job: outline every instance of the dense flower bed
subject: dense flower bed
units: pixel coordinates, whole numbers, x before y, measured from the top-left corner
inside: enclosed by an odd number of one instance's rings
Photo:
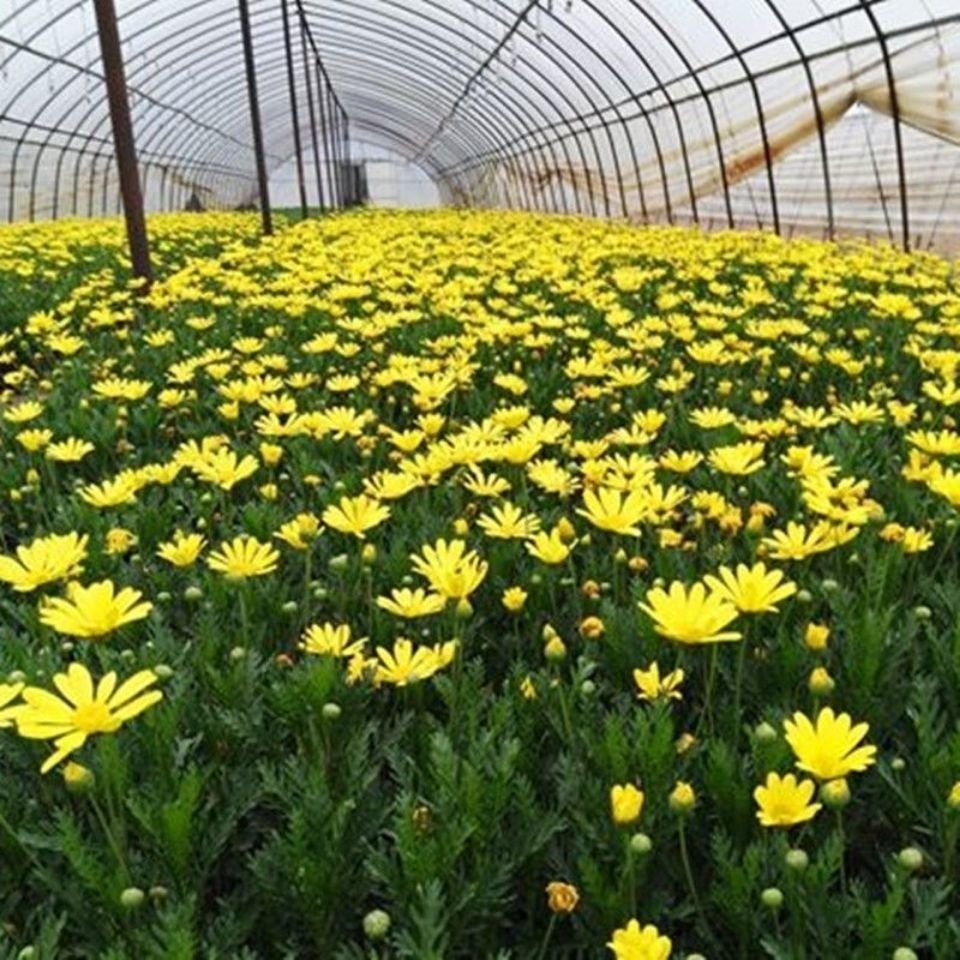
[[[331,958],[752,957],[960,957],[957,892],[960,821],[960,586],[957,571],[960,286],[946,261],[887,249],[500,214],[362,212],[286,226],[261,243],[249,215],[187,215],[151,221],[159,278],[145,297],[130,283],[119,223],[28,225],[0,230],[3,489],[0,648],[0,893],[3,957],[303,957]]]

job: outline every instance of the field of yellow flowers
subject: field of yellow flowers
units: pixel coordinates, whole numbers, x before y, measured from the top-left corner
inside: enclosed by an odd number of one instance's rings
[[[131,281],[118,221],[0,228],[0,611],[0,958],[423,960],[944,958],[960,958],[960,586],[956,532],[960,497],[960,282],[948,261],[883,248],[493,213],[355,213],[296,223],[261,241],[255,217],[239,214],[163,215],[150,221],[159,277],[146,294]]]

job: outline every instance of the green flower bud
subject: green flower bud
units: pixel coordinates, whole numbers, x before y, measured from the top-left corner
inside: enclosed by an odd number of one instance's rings
[[[246,649],[242,646],[235,646],[230,651],[229,655],[231,660],[238,661],[243,659],[246,655]]]
[[[7,676],[7,682],[13,684],[27,682],[27,674],[20,670],[13,670]]]
[[[764,906],[774,911],[778,910],[782,907],[784,898],[782,891],[778,888],[774,887],[770,887],[763,890],[761,894],[761,901]]]
[[[596,684],[591,679],[585,679],[581,684],[580,688],[582,695],[589,697],[593,696],[596,691]]]
[[[363,929],[366,936],[370,939],[376,941],[384,940],[391,927],[391,919],[389,914],[379,909],[368,912],[363,919]]]
[[[338,720],[342,713],[342,709],[339,704],[332,702],[328,702],[323,705],[321,711],[322,715],[325,720],[333,721]]]
[[[777,731],[770,723],[763,721],[754,728],[754,735],[758,743],[765,744],[770,744],[774,742],[778,739],[778,735]]]
[[[633,853],[640,855],[645,855],[651,852],[653,848],[653,843],[651,839],[647,834],[641,832],[633,835],[630,840],[630,848]]]
[[[849,803],[851,796],[848,783],[843,777],[824,783],[821,787],[819,793],[820,798],[824,805],[830,809],[838,810],[842,809]]]
[[[312,593],[313,598],[319,601],[322,601],[326,599],[328,595],[328,591],[323,585],[318,585],[313,588]]]
[[[20,950],[17,955],[17,960],[36,960],[37,956],[37,949],[32,945],[28,945]]]
[[[155,885],[150,888],[148,893],[150,898],[156,902],[164,901],[168,896],[168,891],[166,887],[159,885]]]
[[[826,593],[836,592],[839,588],[839,584],[835,579],[829,578],[825,578],[821,583],[821,588]]]
[[[812,593],[806,589],[799,589],[796,594],[796,601],[803,603],[810,603],[813,599]]]
[[[157,601],[161,603],[168,603],[172,598],[172,594],[168,591],[164,590],[157,593]]]
[[[908,947],[902,946],[895,949],[892,955],[893,960],[918,960],[918,956],[914,950]]]
[[[165,663],[159,663],[153,669],[153,671],[160,680],[167,680],[173,677],[175,671],[171,666]]]
[[[298,612],[299,607],[296,601],[291,600],[286,602],[281,606],[281,610],[285,615],[290,616],[294,615]]]
[[[905,847],[898,853],[897,858],[899,865],[909,872],[915,872],[923,866],[924,858],[922,851],[915,847]]]
[[[905,769],[907,765],[905,759],[901,757],[895,757],[891,762],[891,769],[897,772],[901,772]]]
[[[145,899],[145,894],[142,889],[135,887],[130,887],[123,890],[120,896],[120,904],[126,910],[132,911],[141,907]]]
[[[194,584],[185,588],[183,595],[184,599],[188,602],[197,602],[202,599],[204,595],[202,589]]]
[[[347,569],[350,560],[346,554],[339,554],[329,559],[328,564],[331,570],[341,572]]]
[[[784,858],[785,863],[788,868],[796,872],[802,872],[809,866],[809,855],[802,849],[798,848],[794,848],[787,851]]]
[[[918,605],[913,611],[916,618],[922,620],[930,620],[932,616],[932,611],[928,606],[922,605]]]

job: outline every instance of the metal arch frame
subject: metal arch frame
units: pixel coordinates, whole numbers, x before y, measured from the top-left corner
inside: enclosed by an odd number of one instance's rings
[[[902,238],[903,247],[908,252],[911,248],[909,217],[909,206],[907,190],[906,165],[903,144],[899,100],[887,38],[881,29],[874,10],[871,5],[861,0],[861,6],[875,33],[880,49],[889,91],[897,162],[899,185]]]
[[[498,99],[503,107],[515,116],[520,112],[535,110],[546,120],[546,116],[540,107],[528,99],[519,96],[515,99],[507,97],[500,84],[489,87],[489,93]],[[404,41],[420,46],[425,46],[432,51],[432,56],[436,57],[438,52],[446,58],[446,48],[427,44],[423,37],[415,37],[412,42],[409,33],[403,33]],[[533,86],[532,82],[526,77],[518,78],[531,87],[537,94],[538,98],[542,99],[553,108],[558,117],[563,117],[563,113],[541,89]],[[568,151],[564,148],[564,152],[568,166],[572,162]],[[550,151],[555,167],[558,167],[556,156],[550,146]],[[512,87],[515,76],[511,73],[508,85]],[[565,210],[567,209],[565,196],[561,195],[561,199]],[[401,4],[393,3],[387,0],[388,6],[402,6]],[[378,32],[378,27],[373,31],[380,37],[387,35]],[[553,189],[552,181],[548,181],[552,193]],[[460,69],[460,64],[455,64],[455,69]],[[538,177],[546,177],[541,172]],[[521,127],[523,131],[529,127]],[[524,57],[523,62],[527,64]]]
[[[545,37],[545,46],[559,49],[547,57],[552,68],[559,70],[563,61],[568,58],[574,62],[573,72],[564,71],[574,90],[588,102],[591,111],[576,111],[572,117],[564,108],[569,109],[572,102],[562,91],[551,91],[564,103],[559,106],[525,72],[508,73],[508,87],[506,91],[499,85],[487,88],[503,102],[519,98],[522,85],[527,85],[558,114],[558,119],[540,127],[523,125],[517,113],[505,119],[501,113],[475,102],[471,110],[462,102],[468,99],[470,80],[460,102],[455,102],[451,113],[465,117],[467,122],[457,125],[456,135],[450,129],[454,124],[441,121],[441,131],[430,135],[426,144],[432,148],[434,140],[442,141],[443,149],[431,151],[432,169],[439,179],[447,177],[462,182],[464,176],[495,161],[512,171],[521,195],[520,205],[531,206],[535,204],[526,188],[529,175],[517,176],[516,171],[543,163],[539,154],[545,143],[555,159],[554,145],[559,146],[569,158],[568,140],[573,139],[575,148],[583,161],[583,175],[589,179],[591,171],[585,160],[582,138],[591,146],[600,173],[605,210],[610,214],[610,205],[597,138],[607,136],[623,208],[627,209],[620,160],[624,151],[617,149],[612,132],[613,123],[619,124],[625,134],[627,148],[633,159],[642,209],[646,206],[636,152],[629,125],[635,117],[627,117],[624,108],[628,104],[636,108],[650,132],[661,173],[668,219],[672,220],[672,214],[665,159],[656,136],[656,127],[651,118],[659,111],[670,109],[677,123],[680,152],[686,167],[693,212],[696,220],[696,200],[689,168],[689,152],[683,139],[683,126],[679,118],[678,104],[691,101],[704,103],[708,112],[720,161],[728,223],[733,225],[729,178],[721,147],[717,121],[711,98],[719,92],[719,86],[708,90],[702,82],[702,72],[709,67],[703,63],[694,68],[682,50],[675,43],[658,18],[641,8],[639,0],[629,0],[631,7],[644,17],[683,64],[687,72],[666,78],[646,61],[637,45],[590,0],[581,1],[595,12],[631,50],[657,84],[656,91],[667,99],[667,104],[647,109],[613,65],[603,61],[603,49],[599,43],[575,37],[629,95],[622,101],[614,99],[585,66],[574,59],[574,55],[550,36]],[[31,121],[16,120],[23,128],[15,143],[10,173],[11,194],[9,202],[9,217],[13,217],[17,199],[13,187],[19,171],[18,161],[27,145],[35,151],[30,172],[30,209],[33,217],[39,185],[39,174],[46,153],[55,149],[58,153],[54,186],[54,209],[58,212],[61,186],[65,166],[69,177],[69,163],[74,160],[74,184],[78,183],[84,159],[89,158],[90,183],[103,186],[102,206],[106,206],[111,180],[99,170],[100,162],[108,157],[99,147],[101,124],[105,124],[106,118],[102,113],[91,131],[81,129],[96,113],[97,108],[91,108],[70,131],[61,122],[46,127],[40,121],[78,82],[83,75],[97,75],[88,67],[71,63],[63,56],[53,56],[12,42],[23,53],[48,60],[46,64],[35,72],[30,84],[35,84],[54,69],[56,64],[65,65],[73,72],[43,99]],[[169,131],[151,130],[150,141],[144,144],[142,165],[145,191],[148,178],[155,169],[160,171],[160,201],[163,206],[165,193],[173,194],[185,188],[182,180],[194,180],[199,184],[219,175],[235,177],[238,184],[253,181],[239,157],[249,153],[249,147],[238,139],[233,131],[234,113],[230,111],[222,127],[190,115],[187,128],[171,123]],[[902,241],[905,248],[910,248],[910,211],[901,112],[889,42],[898,31],[883,31],[874,9],[886,0],[855,0],[854,6],[822,16],[825,22],[854,11],[862,11],[869,20],[874,36],[855,44],[870,42],[878,45],[889,88],[899,182]],[[796,61],[804,70],[814,108],[826,196],[828,234],[834,236],[835,220],[829,151],[826,139],[826,125],[814,82],[812,65],[823,52],[810,53],[799,38],[813,21],[791,27],[774,0],[762,0],[782,27],[782,34],[766,36],[754,46],[758,48],[773,42],[775,37],[788,40],[797,55]],[[764,72],[751,70],[746,63],[746,54],[754,45],[738,46],[701,0],[690,0],[714,27],[730,49],[730,53],[722,58],[722,62],[739,61],[743,80],[748,84],[753,96],[762,143],[775,229],[780,229],[780,214],[773,168],[775,160],[763,113],[761,96],[757,81]],[[337,92],[324,68],[322,59],[317,58],[316,68],[325,76],[318,82],[318,110],[327,100],[330,123],[324,128],[331,138],[331,160],[337,170],[336,189],[342,199],[349,199],[349,190],[343,176],[343,165],[349,154],[349,132],[351,123],[364,129],[363,111],[356,117],[350,117],[343,104],[338,102]],[[154,85],[147,80],[148,92],[136,89],[132,82],[133,73],[141,74],[140,69],[131,70],[131,86],[142,100],[157,108],[146,111],[144,120],[154,128],[160,128],[171,110],[181,115],[187,115],[187,110],[162,101],[156,94],[161,89],[175,93],[180,88],[167,75]],[[195,23],[174,34],[167,34],[137,52],[138,56],[175,44],[178,37],[195,29]],[[517,16],[514,31],[525,43],[534,43],[524,32],[528,14],[537,7],[538,0],[530,0]],[[190,44],[177,60],[184,60],[192,66],[210,57],[209,47],[203,49]],[[279,103],[274,70],[284,71],[272,59],[267,69],[270,74],[270,84],[265,86],[265,103]],[[255,32],[258,43],[268,43],[274,31],[264,28],[263,21],[273,19],[260,8]],[[697,88],[697,94],[676,99],[669,92],[682,79],[690,80]],[[409,58],[403,66],[412,77],[426,77],[424,61]],[[179,11],[148,23],[137,30],[134,36],[149,34],[161,23],[181,15]],[[295,111],[297,86],[289,80],[291,55],[288,48],[286,57],[289,102]],[[69,12],[65,12],[38,25],[31,34],[31,41]],[[347,102],[353,96],[358,104],[365,94],[360,86],[351,90],[349,85],[343,89]],[[293,152],[302,160],[302,149],[297,149],[296,142],[303,126],[294,120]],[[91,32],[69,48],[68,55],[85,46],[95,35]],[[478,68],[478,77],[500,53],[501,47],[495,49]],[[542,12],[561,25],[568,34],[574,34],[570,27],[548,8]],[[518,13],[502,0],[492,0],[498,11],[509,10],[512,17]],[[381,74],[371,74],[363,81],[366,90],[372,90]],[[148,11],[156,0],[147,0],[127,15]],[[389,136],[390,124],[374,123],[382,136]],[[39,143],[29,137],[35,128],[45,131]],[[595,86],[606,104],[599,104],[589,92]],[[21,86],[14,95],[12,103],[18,102],[28,87]],[[398,129],[393,133],[395,143],[402,143],[405,136]],[[588,184],[587,190],[593,211],[596,213],[592,187]],[[276,114],[271,129],[287,118]],[[578,207],[582,209],[578,190],[574,187],[574,197]],[[313,88],[309,77],[304,84],[308,96]],[[91,209],[96,199],[92,188],[88,193]],[[388,120],[392,115],[387,107],[382,112],[383,119]],[[576,81],[578,71],[587,77],[583,83]],[[204,106],[210,101],[204,89],[205,99],[199,103]],[[535,111],[545,118],[547,114],[541,107]],[[548,133],[552,130],[562,131],[554,138]],[[155,154],[154,146],[169,152]],[[546,183],[554,190],[554,184],[547,175]],[[283,162],[291,155],[273,158]],[[374,109],[372,104],[364,104],[367,111]],[[79,198],[74,190],[74,209]],[[523,128],[514,133],[514,123]],[[478,29],[477,24],[470,24],[473,31]],[[561,188],[560,194],[566,200],[565,191]],[[537,80],[544,76],[537,70]],[[922,29],[925,25],[905,29]],[[542,192],[538,199],[546,201]],[[504,22],[498,15],[495,20]]]
[[[45,142],[40,146],[35,162],[35,169],[39,164],[39,160],[53,135],[53,131],[68,135],[67,143],[62,149],[71,147],[74,137],[81,137],[78,126],[68,133],[59,123],[51,126]],[[102,75],[91,69],[68,61],[64,58],[52,58],[46,55],[38,54],[44,59],[49,60],[47,66],[41,71],[40,77],[55,64],[67,65],[77,72],[98,77],[103,80]],[[50,106],[67,88],[68,84],[64,84],[49,94],[36,110],[30,122],[33,126]],[[15,145],[11,160],[10,179],[11,185],[16,177],[18,159],[22,144]],[[80,151],[77,161],[78,166],[93,135],[98,135],[97,127],[86,134],[84,146]],[[8,215],[8,219],[13,220],[15,193],[11,188]],[[90,107],[81,120],[82,123],[96,110],[102,110],[101,105]],[[30,219],[33,219],[35,208],[35,191],[31,190]],[[11,106],[29,88],[30,84],[20,89],[11,102]],[[85,44],[89,38],[85,38],[76,44],[67,53],[75,51]],[[150,102],[159,103],[154,97],[142,94],[138,94]],[[98,126],[106,123],[106,116],[102,114]],[[171,109],[166,104],[160,104],[165,109]],[[221,131],[215,131],[224,136],[229,136]],[[72,110],[68,107],[65,116]],[[31,53],[37,55],[32,49]]]
[[[801,66],[806,62],[808,66],[817,60],[838,54],[848,50],[876,44],[876,38],[872,35],[834,47],[826,48],[811,54],[801,51],[804,55],[795,60],[781,63],[766,69],[753,72],[754,77],[758,78]],[[888,40],[899,37],[960,22],[960,14],[953,14],[922,23],[908,25],[888,32],[887,36]],[[726,89],[740,86],[743,82],[742,78],[716,85],[709,90],[709,94],[717,94]],[[679,99],[676,103],[699,102],[704,98],[698,93],[692,93]],[[801,27],[796,28],[797,34],[821,23],[825,17],[815,22],[809,21]],[[859,4],[853,7],[845,8],[845,13],[857,12],[860,8]],[[651,108],[652,113],[667,109],[667,104]],[[475,163],[482,162],[483,157],[477,157],[468,162]],[[860,0],[860,2],[878,3],[884,0]],[[779,39],[789,39],[788,34],[782,34]],[[600,117],[595,119],[600,123],[607,122]],[[557,134],[553,139],[558,140],[561,135]],[[588,117],[582,117],[582,121],[587,122]]]
[[[781,231],[775,180],[773,169],[774,164],[762,104],[756,79],[748,67],[744,56],[736,46],[729,34],[702,0],[691,0],[714,28],[726,44],[738,62],[751,91],[755,107],[766,167],[769,196],[774,232],[779,235]]]
[[[149,54],[153,52],[155,46],[163,44],[165,42],[169,41],[170,37],[168,36],[164,38],[157,44],[152,45],[141,51],[138,55],[145,57]],[[209,58],[210,51],[208,46],[203,52],[204,58]],[[194,61],[189,61],[191,67]],[[153,144],[152,140],[146,142]],[[74,131],[74,135],[76,135],[76,131]]]
[[[559,118],[558,123],[563,123],[569,126],[570,122],[565,116],[564,112],[547,96],[542,88],[534,86],[527,77],[519,77],[532,88],[537,94],[541,98],[551,105]],[[547,79],[537,67],[532,64],[524,57],[518,56],[518,62],[522,62],[524,66],[528,67],[538,76],[542,78],[546,84]],[[519,99],[514,101],[509,101],[512,105],[512,112],[515,112],[524,105],[528,105],[530,101],[523,99]],[[385,0],[385,6],[396,7],[403,9],[402,3],[398,3],[393,0]],[[424,0],[431,8],[445,9],[442,6],[430,0]],[[568,166],[572,165],[569,153],[565,146],[563,150]],[[439,22],[431,18],[426,18],[430,23],[439,24]],[[581,162],[585,163],[586,159],[581,148]],[[490,88],[491,93],[497,95],[497,87]],[[381,33],[378,28],[375,32],[380,36],[386,36],[389,34]],[[509,102],[505,99],[503,101],[505,104]],[[511,79],[515,75],[510,75]]]
[[[612,147],[611,150],[612,154],[616,159],[617,154],[615,149]],[[146,55],[147,51],[142,51],[143,55]],[[532,3],[528,8],[532,7]],[[207,52],[209,53],[209,49]],[[609,103],[609,99],[608,97],[608,101]],[[299,7],[299,2],[298,5]],[[588,48],[591,49],[593,48]],[[565,24],[564,25],[565,27]],[[595,144],[594,145],[595,147]]]
[[[873,6],[890,0],[854,0],[852,5],[807,21],[791,30],[797,35],[825,24],[836,18],[861,11],[864,4]],[[655,85],[635,92],[618,103],[623,106],[641,98],[659,93],[669,100],[669,87],[693,79],[694,72],[687,71],[674,76],[668,81],[657,80]],[[960,21],[960,14],[934,19],[923,25],[914,25],[890,32],[889,37],[904,35],[931,27],[936,27]],[[874,36],[835,47],[825,49],[807,57],[810,62],[845,50],[875,43]],[[789,39],[790,33],[784,31],[739,48],[745,54],[756,52],[769,44]],[[803,57],[760,71],[754,71],[754,76],[758,78],[801,65]],[[728,53],[711,61],[706,61],[700,65],[699,72],[712,70],[733,61],[735,56]],[[717,94],[730,87],[739,85],[744,81],[738,80],[711,87],[708,92]],[[701,99],[699,93],[694,95],[684,95],[673,102],[681,104]],[[545,133],[555,128],[555,123],[542,128]],[[654,107],[649,112],[656,113],[665,107]],[[587,114],[580,119],[587,120]]]
[[[515,100],[507,96],[495,86],[491,91],[492,96],[498,99],[502,108],[514,116],[521,125],[521,129],[525,129],[523,125],[523,118],[522,114],[526,114],[529,125],[529,110],[537,108],[529,101],[519,97]],[[446,57],[446,48],[433,46],[422,40],[403,32],[403,38],[406,44],[423,46],[425,50],[429,51],[431,58],[431,72],[432,70],[432,61],[438,57]],[[358,50],[366,54],[367,48],[365,44],[358,44],[351,38],[349,47],[344,48],[352,54]],[[503,148],[502,144],[510,141],[506,140],[490,150],[500,152]],[[370,52],[371,56],[376,56],[377,51],[371,48]],[[456,70],[460,65],[448,61]],[[443,74],[438,74],[435,78],[439,81],[443,78]],[[335,51],[338,58],[340,52],[339,47],[335,47]],[[426,71],[422,71],[420,76],[430,76]],[[328,57],[333,63],[333,58],[329,57],[330,46],[328,45]],[[351,71],[355,72],[354,65],[351,63]],[[556,158],[554,154],[554,162],[556,165]],[[472,149],[476,152],[475,144]]]
[[[141,134],[143,141],[148,148],[152,148],[155,142],[150,127],[162,122],[156,114],[151,117],[148,117],[146,123],[142,125]],[[99,125],[103,123],[102,116],[97,124],[87,136],[96,135],[98,131]],[[223,82],[233,86],[238,79],[232,75]],[[82,124],[93,113],[95,108],[91,108],[80,120]],[[245,152],[249,152],[250,147],[240,141],[236,141]],[[77,129],[72,132],[71,136],[82,136]],[[284,158],[274,157],[279,162],[283,162]],[[170,130],[170,136],[176,135],[176,131]],[[253,176],[248,174],[248,179],[252,182]],[[163,136],[161,132],[161,143]]]
[[[780,24],[783,31],[792,45],[803,68],[812,103],[816,125],[825,195],[827,222],[827,235],[830,240],[835,239],[835,214],[824,117],[819,95],[813,76],[810,60],[799,40],[795,29],[791,27],[777,5],[776,0],[763,0],[767,7]]]
[[[26,84],[22,85],[9,101],[11,107],[48,72],[56,65],[66,66],[74,71],[74,77],[49,93],[34,113],[30,124],[36,124],[49,107],[66,91],[72,81],[76,81],[76,74],[93,76],[102,81],[104,76],[99,71],[72,61],[68,58],[75,52],[86,47],[87,43],[95,39],[95,32],[91,31],[57,57],[38,51],[29,45],[5,39],[17,52],[26,53],[45,61],[46,65],[33,76]],[[129,89],[142,99],[158,107],[163,111],[170,111],[187,117],[191,124],[207,128],[221,136],[230,139],[231,135],[191,117],[184,109],[163,103],[153,96],[130,84]],[[162,23],[180,14],[176,12],[126,37],[128,42],[134,40],[143,33],[155,28],[158,22]],[[15,176],[20,149],[18,143],[14,148],[11,160],[11,184]],[[54,22],[67,14],[62,14],[33,33],[29,38],[31,42]],[[148,0],[142,6],[130,12],[129,16],[151,6],[156,0]],[[13,219],[14,196],[11,190],[9,219]],[[57,130],[62,130],[61,124],[55,124]],[[46,147],[45,143],[40,149],[41,154]]]
[[[323,177],[319,157],[319,144],[314,104],[313,85],[310,81],[310,63],[308,55],[305,28],[298,15],[298,31],[300,38],[301,55],[304,77],[304,85],[306,92],[311,140],[311,149],[313,157],[317,184],[318,205],[321,212],[327,211],[323,186]]]
[[[715,110],[701,79],[693,68],[689,59],[658,20],[654,18],[638,0],[627,0],[630,4],[657,32],[664,40],[679,61],[687,71],[699,92],[699,100],[705,104],[712,129],[714,143],[717,154],[729,227],[733,227],[734,223],[729,185],[726,169],[726,164]],[[686,167],[689,174],[689,156],[682,124],[678,125],[680,149]]]
[[[734,224],[730,192],[719,128],[714,107],[700,78],[686,55],[659,21],[651,15],[638,0],[628,0],[631,6],[653,27],[666,43],[677,59],[684,67],[700,93],[700,98],[706,106],[712,129],[715,146],[717,152],[728,222],[731,229]],[[683,157],[688,177],[690,177],[689,158],[682,123],[678,123],[678,132],[681,153]],[[691,197],[694,192],[691,185]]]
[[[553,104],[550,98],[545,95],[544,89],[533,85],[527,78],[522,77],[537,93],[551,104],[557,112],[559,118],[558,123],[562,123],[570,127],[571,134],[574,134],[569,116]],[[549,80],[536,65],[526,58],[518,54],[516,59],[543,80],[546,89],[550,89]],[[581,165],[589,172],[589,168],[582,144],[575,140],[577,151],[580,155]],[[560,69],[573,86],[582,93],[582,87],[566,68],[561,66]],[[432,9],[440,9],[449,15],[449,9],[431,0],[423,0]],[[576,108],[566,95],[558,91],[558,94],[575,114]],[[384,0],[384,6],[404,9],[403,5],[392,0]],[[502,19],[488,10],[487,14],[505,26],[509,26],[510,21]],[[422,12],[418,12],[418,18],[426,19],[438,26],[443,26],[439,21],[429,18],[424,18]],[[578,208],[578,212],[583,212],[580,202],[579,194],[576,190],[574,194]],[[599,152],[591,135],[591,141],[599,165]],[[492,38],[491,34],[475,26],[478,31]],[[596,211],[591,190],[590,197],[594,214]],[[571,166],[568,150],[564,149],[567,159],[568,165]],[[493,0],[500,7],[504,6],[502,0]]]
[[[296,162],[299,194],[302,219],[306,219],[308,214],[308,207],[303,159],[303,149],[300,130],[299,111],[296,90],[293,49],[288,0],[281,0],[281,8],[285,54],[287,70],[288,92],[290,102],[291,120],[291,128],[294,140],[294,150]]]

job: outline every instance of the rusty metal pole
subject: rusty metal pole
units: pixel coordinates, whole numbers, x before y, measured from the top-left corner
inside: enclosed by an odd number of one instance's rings
[[[284,42],[293,132],[299,193],[301,207],[302,219],[306,219],[308,215],[308,208],[303,157],[303,146],[301,141],[297,100],[290,24],[289,19],[288,0],[281,0]]]
[[[145,281],[143,289],[148,288],[152,280],[152,273],[142,195],[139,177],[136,151],[129,108],[124,67],[116,16],[113,0],[94,0],[100,46],[113,134],[115,156],[118,169],[129,247],[134,275]]]
[[[238,0],[238,5],[243,43],[245,68],[250,107],[250,111],[254,150],[257,172],[258,187],[263,234],[269,235],[273,232],[268,185],[268,180],[257,91],[254,55],[248,5],[247,0]]]

